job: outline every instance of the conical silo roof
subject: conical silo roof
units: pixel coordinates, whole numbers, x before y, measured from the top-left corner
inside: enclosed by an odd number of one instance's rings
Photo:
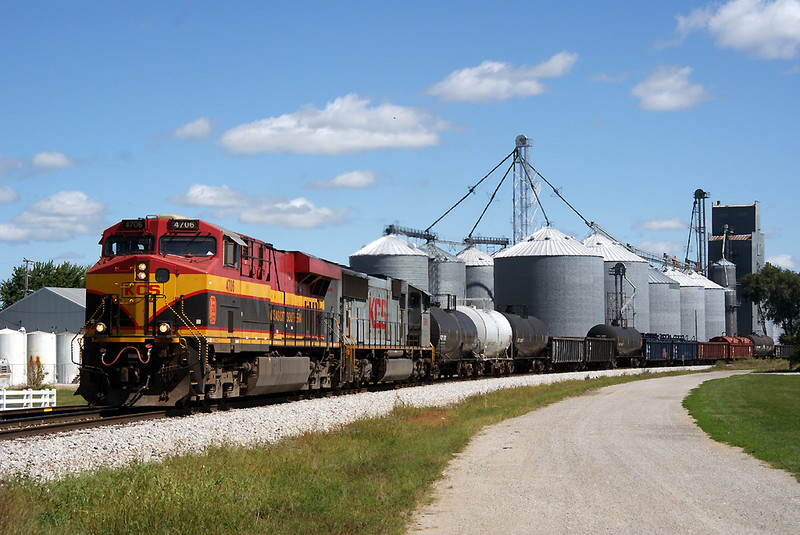
[[[351,257],[356,256],[427,256],[427,254],[415,246],[407,242],[395,235],[385,235],[358,250],[350,255]]]
[[[478,249],[474,245],[468,247],[457,254],[457,257],[464,261],[467,267],[482,266],[493,266],[494,262],[492,257],[488,254]]]
[[[437,262],[443,262],[464,263],[464,261],[456,256],[442,249],[430,242],[429,242],[420,246],[418,250],[427,254],[429,258]]]
[[[681,270],[669,267],[664,267],[661,271],[668,277],[679,283],[683,287],[700,287],[705,286],[695,279],[687,273]]]
[[[572,237],[549,226],[541,229],[515,245],[494,255],[494,258],[527,257],[539,256],[546,257],[569,256],[602,256],[583,245]]]
[[[645,260],[627,249],[618,242],[614,241],[599,233],[595,233],[584,239],[582,244],[591,250],[601,255],[606,262],[641,263],[645,263]]]

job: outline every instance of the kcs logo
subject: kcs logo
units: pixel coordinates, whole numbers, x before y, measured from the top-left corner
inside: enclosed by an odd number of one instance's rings
[[[131,283],[123,286],[123,297],[142,297],[146,295],[157,295],[161,293],[159,284]]]

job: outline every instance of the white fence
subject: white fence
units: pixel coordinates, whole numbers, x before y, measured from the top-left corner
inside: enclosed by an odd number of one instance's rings
[[[56,389],[44,390],[34,390],[30,389],[18,390],[12,390],[2,389],[0,392],[0,410],[42,407],[56,407]]]

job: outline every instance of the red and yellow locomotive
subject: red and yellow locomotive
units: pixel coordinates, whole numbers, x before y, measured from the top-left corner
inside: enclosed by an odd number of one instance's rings
[[[369,282],[367,276],[300,252],[277,250],[269,244],[200,220],[165,215],[122,221],[103,232],[101,258],[87,273],[86,319],[79,393],[92,403],[126,406],[179,405],[195,401],[297,390],[344,387],[372,380],[402,380],[431,373],[434,353],[427,338],[427,295],[402,281]]]

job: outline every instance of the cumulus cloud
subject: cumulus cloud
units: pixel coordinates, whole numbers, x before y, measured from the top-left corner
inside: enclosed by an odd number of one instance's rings
[[[762,59],[791,59],[797,56],[797,51],[800,44],[800,0],[733,0],[721,5],[715,4],[693,10],[686,16],[677,15],[677,38],[673,44],[682,42],[689,33],[698,30],[708,31],[713,37],[717,46],[721,48],[733,48]]]
[[[640,249],[658,255],[666,254],[671,257],[677,257],[681,260],[685,254],[685,243],[667,240],[660,241],[658,240],[647,240],[640,243],[636,246]]]
[[[232,128],[222,134],[218,143],[232,153],[284,153],[333,155],[362,153],[370,150],[400,148],[411,149],[440,144],[439,132],[446,128],[446,124],[433,118],[421,110],[386,103],[372,106],[370,101],[352,93],[328,103],[322,110],[309,106],[295,113],[264,119]]]
[[[196,184],[191,186],[187,194],[174,196],[170,200],[181,205],[209,208],[213,209],[214,218],[236,217],[239,222],[294,228],[313,228],[343,224],[348,209],[335,210],[325,207],[319,207],[304,197],[289,199],[282,197],[253,196],[228,186],[212,186]]]
[[[31,162],[33,166],[36,170],[45,172],[50,171],[55,171],[76,165],[75,161],[64,154],[59,152],[39,152],[34,155]]]
[[[641,230],[682,230],[688,228],[688,224],[681,221],[680,217],[676,217],[671,219],[663,219],[655,218],[635,225],[635,228]]]
[[[769,257],[765,260],[771,264],[785,269],[794,270],[800,265],[800,259],[788,254],[780,254]]]
[[[226,185],[218,186],[212,186],[200,184],[193,184],[189,189],[187,193],[173,196],[169,200],[177,204],[198,207],[231,207],[245,205],[248,201],[248,197],[244,192],[237,190]]]
[[[709,93],[703,85],[690,83],[689,76],[693,70],[689,67],[679,67],[661,66],[653,75],[633,87],[631,94],[640,99],[639,108],[650,111],[671,111],[691,108],[711,98]]]
[[[4,204],[8,204],[13,202],[19,199],[18,193],[9,185],[4,184],[0,186],[0,205]]]
[[[0,224],[0,241],[8,242],[47,241],[63,241],[80,234],[97,234],[102,227],[106,206],[98,199],[89,197],[86,193],[79,191],[61,191],[33,203],[23,212],[8,222]]]
[[[533,96],[546,92],[547,88],[540,80],[544,78],[562,77],[569,73],[578,59],[578,54],[562,51],[536,66],[515,68],[507,63],[484,60],[479,66],[461,69],[449,74],[445,79],[429,88],[428,93],[445,101],[466,101],[470,102],[503,101],[513,98],[521,98]]]
[[[200,139],[204,139],[209,137],[211,133],[212,127],[210,119],[206,117],[201,117],[178,128],[172,133],[172,137],[185,140]]]
[[[591,76],[591,80],[593,81],[605,83],[612,83],[616,84],[621,83],[626,79],[627,75],[624,73],[614,76],[604,72]]]
[[[362,189],[370,187],[375,184],[375,176],[374,172],[366,170],[358,170],[344,173],[334,177],[331,181],[319,180],[309,183],[308,187],[312,189]]]

